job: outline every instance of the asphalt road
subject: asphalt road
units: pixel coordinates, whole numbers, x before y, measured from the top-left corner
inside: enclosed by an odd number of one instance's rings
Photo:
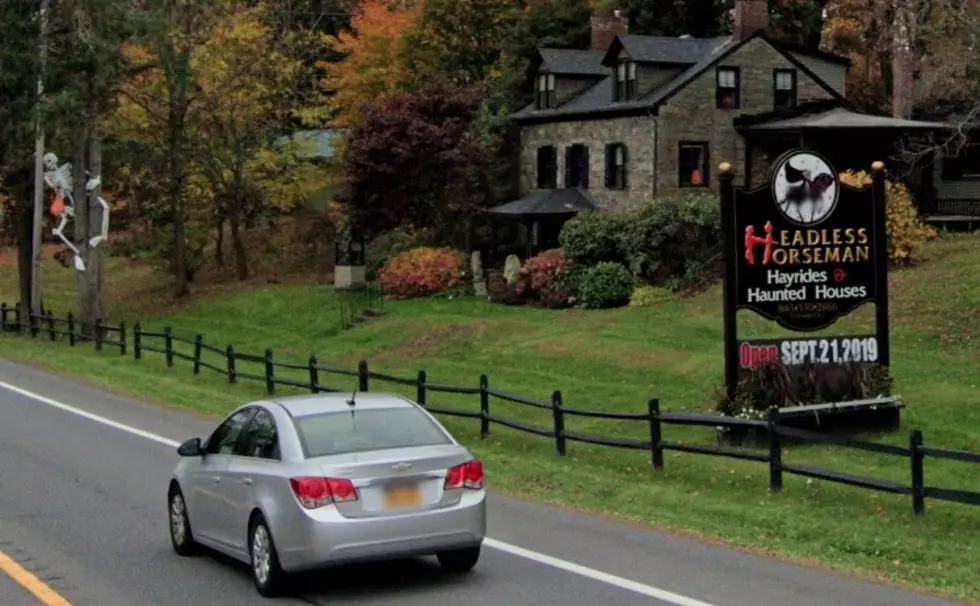
[[[268,604],[255,593],[246,568],[212,555],[187,560],[173,554],[167,532],[165,489],[177,457],[173,444],[190,437],[207,435],[214,423],[126,399],[0,360],[0,550],[15,559],[76,606],[192,606]],[[492,494],[490,499],[489,542],[474,573],[460,577],[442,576],[434,563],[423,559],[330,571],[297,579],[297,597],[275,601],[282,604],[360,604],[409,606],[438,603],[472,606],[584,606],[588,605],[719,606],[942,606],[954,603],[825,572],[732,551],[607,520]],[[0,578],[0,604],[21,606],[23,596],[8,578]],[[492,487],[493,468],[487,474]]]
[[[4,574],[0,572],[0,604],[7,606],[36,606],[38,602],[32,595]]]

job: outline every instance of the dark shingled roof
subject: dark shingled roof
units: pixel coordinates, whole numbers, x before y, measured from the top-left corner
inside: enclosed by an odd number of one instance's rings
[[[538,51],[541,57],[541,71],[557,74],[592,76],[604,76],[608,74],[607,69],[602,66],[603,53],[598,51],[542,48]]]
[[[841,104],[846,104],[846,100],[830,86],[792,56],[790,52],[804,52],[771,39],[761,31],[740,41],[732,36],[698,39],[627,35],[619,36],[613,41],[607,53],[553,49],[540,49],[542,66],[548,61],[566,68],[564,72],[552,69],[556,73],[605,76],[591,86],[555,108],[536,109],[533,102],[510,116],[518,122],[536,120],[565,120],[595,115],[608,114],[655,112],[657,107],[702,74],[713,65],[754,38],[761,37],[799,69],[817,82]],[[639,99],[623,102],[613,101],[612,71],[610,67],[595,66],[596,57],[605,62],[615,56],[622,49],[636,61],[690,66],[676,77],[662,86],[651,91]],[[821,56],[827,53],[807,53]]]
[[[575,188],[553,189],[537,190],[522,198],[487,210],[486,212],[492,215],[514,217],[540,215],[569,214],[599,210],[597,206],[587,193]]]
[[[811,129],[857,129],[938,130],[950,128],[950,125],[940,122],[931,122],[900,119],[886,116],[878,116],[854,112],[844,108],[835,108],[829,110],[783,119],[779,119],[743,127],[741,130],[751,132],[784,131]]]
[[[727,40],[729,37],[703,38],[682,38],[655,36],[623,35],[618,37],[619,44],[630,58],[639,62],[689,64],[693,64],[699,61],[710,49]],[[618,45],[614,42],[610,48],[610,53]]]

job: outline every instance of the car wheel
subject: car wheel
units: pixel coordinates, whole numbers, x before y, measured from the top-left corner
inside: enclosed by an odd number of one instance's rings
[[[200,546],[194,540],[187,512],[186,501],[178,485],[174,484],[169,491],[169,519],[170,535],[173,547],[176,553],[181,556],[188,556],[197,555]]]
[[[481,549],[478,545],[475,547],[457,550],[441,552],[437,554],[437,558],[442,569],[447,572],[454,573],[460,573],[467,572],[473,569],[479,560]]]
[[[281,568],[273,538],[263,517],[258,516],[252,525],[249,536],[249,544],[252,575],[258,593],[265,597],[274,597],[280,594],[283,588],[286,573]]]

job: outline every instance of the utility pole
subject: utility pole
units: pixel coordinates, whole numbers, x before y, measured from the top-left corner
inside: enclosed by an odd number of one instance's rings
[[[34,205],[32,243],[33,260],[31,281],[30,304],[31,314],[40,315],[40,281],[43,257],[42,238],[44,211],[44,201],[43,158],[45,147],[45,140],[40,109],[41,98],[44,90],[43,84],[46,65],[47,49],[46,45],[48,0],[41,0],[40,15],[40,41],[39,45],[40,63],[40,72],[37,83],[35,166],[34,183]]]

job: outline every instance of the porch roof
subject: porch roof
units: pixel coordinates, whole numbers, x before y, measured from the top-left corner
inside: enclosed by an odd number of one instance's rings
[[[562,188],[537,190],[517,200],[484,211],[491,215],[514,218],[532,216],[570,214],[599,210],[588,194],[577,188]]]
[[[746,133],[761,133],[794,132],[806,130],[834,130],[857,129],[892,130],[940,130],[952,127],[948,124],[940,122],[929,122],[858,113],[842,107],[834,108],[793,117],[742,125],[739,130]]]

